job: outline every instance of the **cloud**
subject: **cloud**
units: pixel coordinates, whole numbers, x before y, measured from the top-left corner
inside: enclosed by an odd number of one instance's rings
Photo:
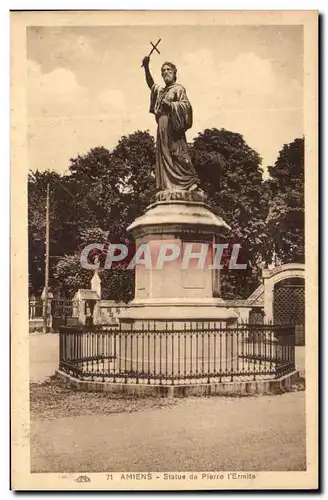
[[[120,136],[139,130],[150,129],[151,133],[156,134],[156,125],[153,115],[148,114],[149,94],[138,61],[138,54],[132,49],[120,58],[120,46],[107,38],[97,40],[97,45],[92,45],[90,38],[77,34],[65,38],[62,34],[57,33],[48,49],[36,41],[34,47],[42,53],[42,67],[34,61],[29,61],[28,74],[28,108],[30,120],[30,156],[31,166],[52,165],[62,171],[67,167],[69,157],[100,144],[112,149]],[[189,140],[208,127],[224,128],[243,134],[248,144],[259,152],[265,165],[273,162],[284,143],[291,141],[303,132],[302,114],[303,98],[302,82],[295,77],[295,71],[286,71],[289,59],[280,62],[274,54],[271,58],[258,55],[256,46],[243,53],[241,47],[236,57],[230,57],[220,48],[210,46],[188,51],[180,51],[177,58],[179,82],[185,86],[194,110],[194,126],[187,134]],[[154,76],[158,75],[161,60],[153,58],[152,69]],[[50,57],[52,62],[47,66]]]
[[[303,134],[302,106],[303,94],[302,84],[297,79],[288,79],[276,70],[275,66],[270,60],[262,58],[252,52],[242,53],[233,59],[229,60],[217,57],[214,50],[203,49],[187,55],[182,62],[181,74],[178,73],[179,79],[187,88],[187,93],[194,108],[194,127],[188,134],[190,138],[194,136],[196,132],[201,131],[208,127],[224,128],[242,134],[249,145],[258,151],[263,158],[263,165],[273,164],[282,145]]]
[[[289,108],[302,108],[302,85],[296,80],[287,80],[278,74],[270,60],[262,58],[252,52],[240,54],[232,60],[220,59],[215,56],[215,52],[207,49],[203,49],[186,56],[184,61],[185,67],[183,71],[183,76],[188,82],[188,93],[195,97],[195,104],[208,109],[237,110]]]
[[[37,61],[41,66],[43,72],[47,73],[58,67],[74,67],[81,62],[89,64],[97,57],[97,52],[93,49],[92,38],[85,33],[82,33],[78,27],[71,27],[29,26],[27,29],[27,49],[29,59]]]
[[[76,78],[73,72],[67,69],[59,67],[49,73],[43,74],[39,65],[33,61],[28,61],[28,111],[30,115],[47,117],[50,116],[66,116],[78,113],[82,109],[86,107],[87,103],[88,93],[86,89],[78,85]]]
[[[33,61],[28,61],[28,111],[30,116],[35,117],[77,117],[95,115],[115,115],[125,109],[124,97],[121,91],[114,89],[108,89],[98,94],[90,92],[86,88],[79,85],[73,71],[62,67],[58,67],[48,73],[43,74],[40,65]]]
[[[252,106],[261,107],[265,107],[269,95],[273,93],[275,89],[275,78],[270,61],[260,58],[252,53],[248,53],[239,55],[232,61],[219,66],[218,77],[218,85],[221,92],[221,104],[223,107],[240,108],[248,108]]]

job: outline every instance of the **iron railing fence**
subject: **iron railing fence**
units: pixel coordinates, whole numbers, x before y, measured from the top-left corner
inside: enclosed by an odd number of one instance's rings
[[[78,306],[78,301],[74,301],[69,299],[52,299],[51,304],[51,313],[53,317],[67,318],[74,317],[74,314],[75,310]]]
[[[49,312],[53,316],[57,317],[66,318],[73,317],[75,309],[78,307],[78,301],[74,301],[70,299],[62,299],[54,298],[49,301]],[[29,299],[29,319],[38,318],[43,316],[44,306],[44,301],[40,298],[35,298],[33,297]]]
[[[40,318],[43,316],[43,301],[42,299],[30,298],[29,301],[29,319]]]
[[[60,369],[82,380],[106,381],[125,383],[169,384],[194,383],[217,383],[238,380],[255,380],[259,378],[277,378],[295,370],[295,328],[289,325],[240,324],[230,328],[220,323],[184,323],[181,329],[180,324],[171,322],[160,327],[155,323],[142,324],[140,330],[122,323],[113,328],[106,325],[97,325],[93,327],[60,327]]]
[[[52,329],[56,331],[61,327],[59,326],[76,325],[78,322],[78,302],[73,300],[65,299],[53,299],[51,302]]]

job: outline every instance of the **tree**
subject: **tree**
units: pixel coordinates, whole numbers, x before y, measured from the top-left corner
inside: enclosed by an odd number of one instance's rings
[[[56,277],[62,288],[69,293],[80,284],[84,286],[91,279],[92,275],[82,272],[79,279],[78,272],[77,256],[88,243],[98,243],[104,241],[101,234],[106,232],[106,242],[104,254],[101,258],[101,267],[104,263],[108,243],[124,243],[133,248],[132,236],[126,232],[127,227],[135,218],[143,213],[150,202],[155,192],[155,178],[154,174],[155,154],[154,138],[147,132],[138,132],[122,138],[112,152],[103,147],[93,148],[86,154],[71,160],[69,182],[70,191],[74,193],[74,210],[79,231],[79,238],[77,246],[71,250],[75,255],[74,266],[70,255],[65,256],[58,264],[56,268]],[[119,300],[128,300],[132,298],[133,292],[133,273],[117,265],[114,269],[100,270],[102,284],[103,298]],[[70,263],[72,267],[70,272]]]
[[[270,178],[267,182],[267,186],[270,194],[269,213],[266,221],[270,238],[275,254],[277,261],[282,263],[295,262],[304,262],[304,138],[297,138],[292,142],[283,146],[274,165],[269,167]]]
[[[71,195],[67,188],[68,184],[66,178],[53,171],[49,171],[41,172],[37,171],[30,174],[28,180],[28,236],[29,258],[29,292],[35,295],[40,295],[44,286],[45,260],[46,201],[47,184],[49,183],[50,189],[50,211],[49,215],[50,223],[50,284],[53,280],[53,273],[52,275],[53,264],[59,256],[63,255],[71,250],[76,244],[78,234],[76,225],[72,219],[72,212],[74,212],[74,205],[71,200]],[[67,211],[67,206],[71,206],[71,212]]]
[[[155,149],[154,138],[147,132],[138,131],[122,138],[111,152],[103,147],[94,148],[84,155],[79,155],[70,161],[69,175],[61,176],[54,172],[36,172],[29,180],[29,258],[31,291],[40,295],[44,282],[44,250],[46,185],[50,181],[50,254],[56,258],[50,261],[51,281],[62,293],[71,295],[80,287],[89,287],[93,272],[81,268],[80,253],[87,244],[104,242],[104,251],[99,256],[103,298],[129,301],[133,295],[133,273],[126,270],[123,265],[117,265],[111,269],[103,269],[109,243],[125,243],[133,250],[132,235],[126,231],[129,224],[144,212],[153,199],[155,191]],[[274,251],[282,263],[303,259],[304,250],[304,139],[298,139],[283,147],[274,166],[269,168],[270,180],[263,182],[261,159],[257,152],[250,148],[241,135],[224,129],[220,130],[213,128],[200,133],[190,145],[191,154],[203,188],[208,197],[208,202],[213,212],[221,216],[231,227],[228,237],[229,246],[228,257],[235,242],[241,245],[241,255],[238,262],[247,264],[246,271],[225,269],[221,272],[223,296],[227,298],[247,298],[260,282],[262,264],[270,262]]]
[[[103,205],[112,207],[109,223],[116,226],[118,220],[122,219],[125,223],[121,230],[125,232],[127,225],[140,215],[145,211],[155,193],[155,177],[154,173],[155,165],[155,147],[154,138],[147,132],[138,131],[128,136],[123,136],[112,152],[110,158],[111,168],[107,170],[102,178],[102,184],[106,187],[101,198]],[[108,186],[117,193],[119,205],[113,204],[110,198],[111,192],[107,190]]]
[[[126,232],[127,227],[135,218],[143,213],[152,200],[155,192],[154,166],[155,162],[155,146],[153,137],[147,132],[138,132],[123,137],[112,151],[102,147],[93,148],[86,155],[79,155],[70,161],[69,175],[56,178],[56,183],[61,190],[53,194],[55,200],[56,216],[51,217],[51,235],[55,240],[50,251],[56,250],[56,255],[60,257],[55,266],[56,283],[63,293],[74,293],[78,287],[88,286],[93,272],[79,269],[79,255],[86,244],[101,241],[105,232],[107,244],[101,259],[103,265],[109,242],[115,243],[122,242],[133,248],[132,235]],[[268,187],[262,183],[261,159],[258,154],[247,145],[241,135],[224,130],[207,129],[195,139],[191,146],[191,152],[204,189],[207,193],[212,210],[225,219],[231,226],[230,243],[241,243],[243,252],[242,260],[248,264],[246,272],[226,270],[222,273],[223,289],[226,297],[246,297],[258,285],[260,272],[257,264],[263,257],[265,245],[265,220],[268,214],[267,203]],[[116,265],[116,269],[101,271],[104,298],[128,299],[133,295],[133,274]],[[42,196],[36,195],[34,201],[41,204],[36,213],[44,213],[45,180],[39,179]],[[44,277],[39,273],[42,285]]]
[[[123,268],[117,267],[110,269],[104,269],[104,262],[106,258],[106,246],[108,234],[96,228],[83,231],[80,237],[82,250],[87,244],[96,242],[105,244],[104,252],[97,251],[90,252],[88,262],[94,264],[97,255],[100,266],[98,272],[101,279],[102,298],[110,298],[111,300],[128,302],[133,296],[133,273]],[[54,275],[56,279],[56,288],[58,292],[71,298],[79,288],[90,288],[90,283],[95,271],[84,268],[81,262],[81,252],[77,251],[74,254],[66,255],[59,260],[54,269]]]
[[[155,179],[154,175],[155,153],[154,138],[147,132],[138,131],[130,135],[122,137],[118,144],[112,152],[102,147],[93,148],[86,154],[70,160],[70,187],[76,197],[75,203],[79,205],[84,214],[85,225],[80,223],[80,227],[98,227],[116,234],[125,231],[127,224],[144,211],[155,191]]]
[[[259,264],[265,257],[263,249],[266,243],[266,227],[265,222],[268,212],[267,197],[262,175],[261,159],[257,152],[250,148],[241,135],[224,129],[207,129],[196,137],[192,145],[192,156],[204,190],[208,196],[208,202],[213,212],[220,216],[232,227],[228,235],[229,249],[229,255],[233,244],[241,244],[241,257],[238,263],[246,263],[248,268],[244,271],[224,268],[221,273],[222,279],[222,293],[227,298],[246,298],[260,284],[261,271]]]

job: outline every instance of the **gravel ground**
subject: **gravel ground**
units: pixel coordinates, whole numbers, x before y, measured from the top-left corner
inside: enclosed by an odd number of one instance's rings
[[[55,377],[51,377],[47,381],[40,384],[34,383],[30,383],[30,408],[32,420],[55,420],[70,417],[105,415],[109,415],[119,413],[129,413],[154,408],[161,408],[177,404],[178,399],[148,397],[140,398],[111,394],[110,396],[105,393],[92,393],[76,391],[63,383]]]
[[[31,384],[31,471],[36,472],[57,472],[148,471],[285,470],[305,470],[305,392],[299,390],[279,395],[237,398],[211,397],[176,399],[115,397],[104,394],[81,393],[69,390],[56,379],[40,384]]]

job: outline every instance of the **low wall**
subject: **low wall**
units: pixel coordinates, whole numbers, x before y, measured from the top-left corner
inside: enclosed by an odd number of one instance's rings
[[[294,383],[299,379],[299,374],[296,370],[278,379],[262,380],[239,382],[230,382],[206,384],[199,384],[177,385],[172,386],[166,385],[140,385],[134,384],[82,381],[58,369],[56,373],[64,382],[78,390],[90,392],[103,392],[143,397],[148,396],[177,397],[200,396],[243,396],[259,394],[271,394],[280,393],[290,389]]]
[[[100,310],[100,314],[99,323],[102,324],[118,323],[119,315],[121,311],[126,309],[129,307],[126,303],[120,302],[119,303],[111,300],[100,300],[99,308]]]

